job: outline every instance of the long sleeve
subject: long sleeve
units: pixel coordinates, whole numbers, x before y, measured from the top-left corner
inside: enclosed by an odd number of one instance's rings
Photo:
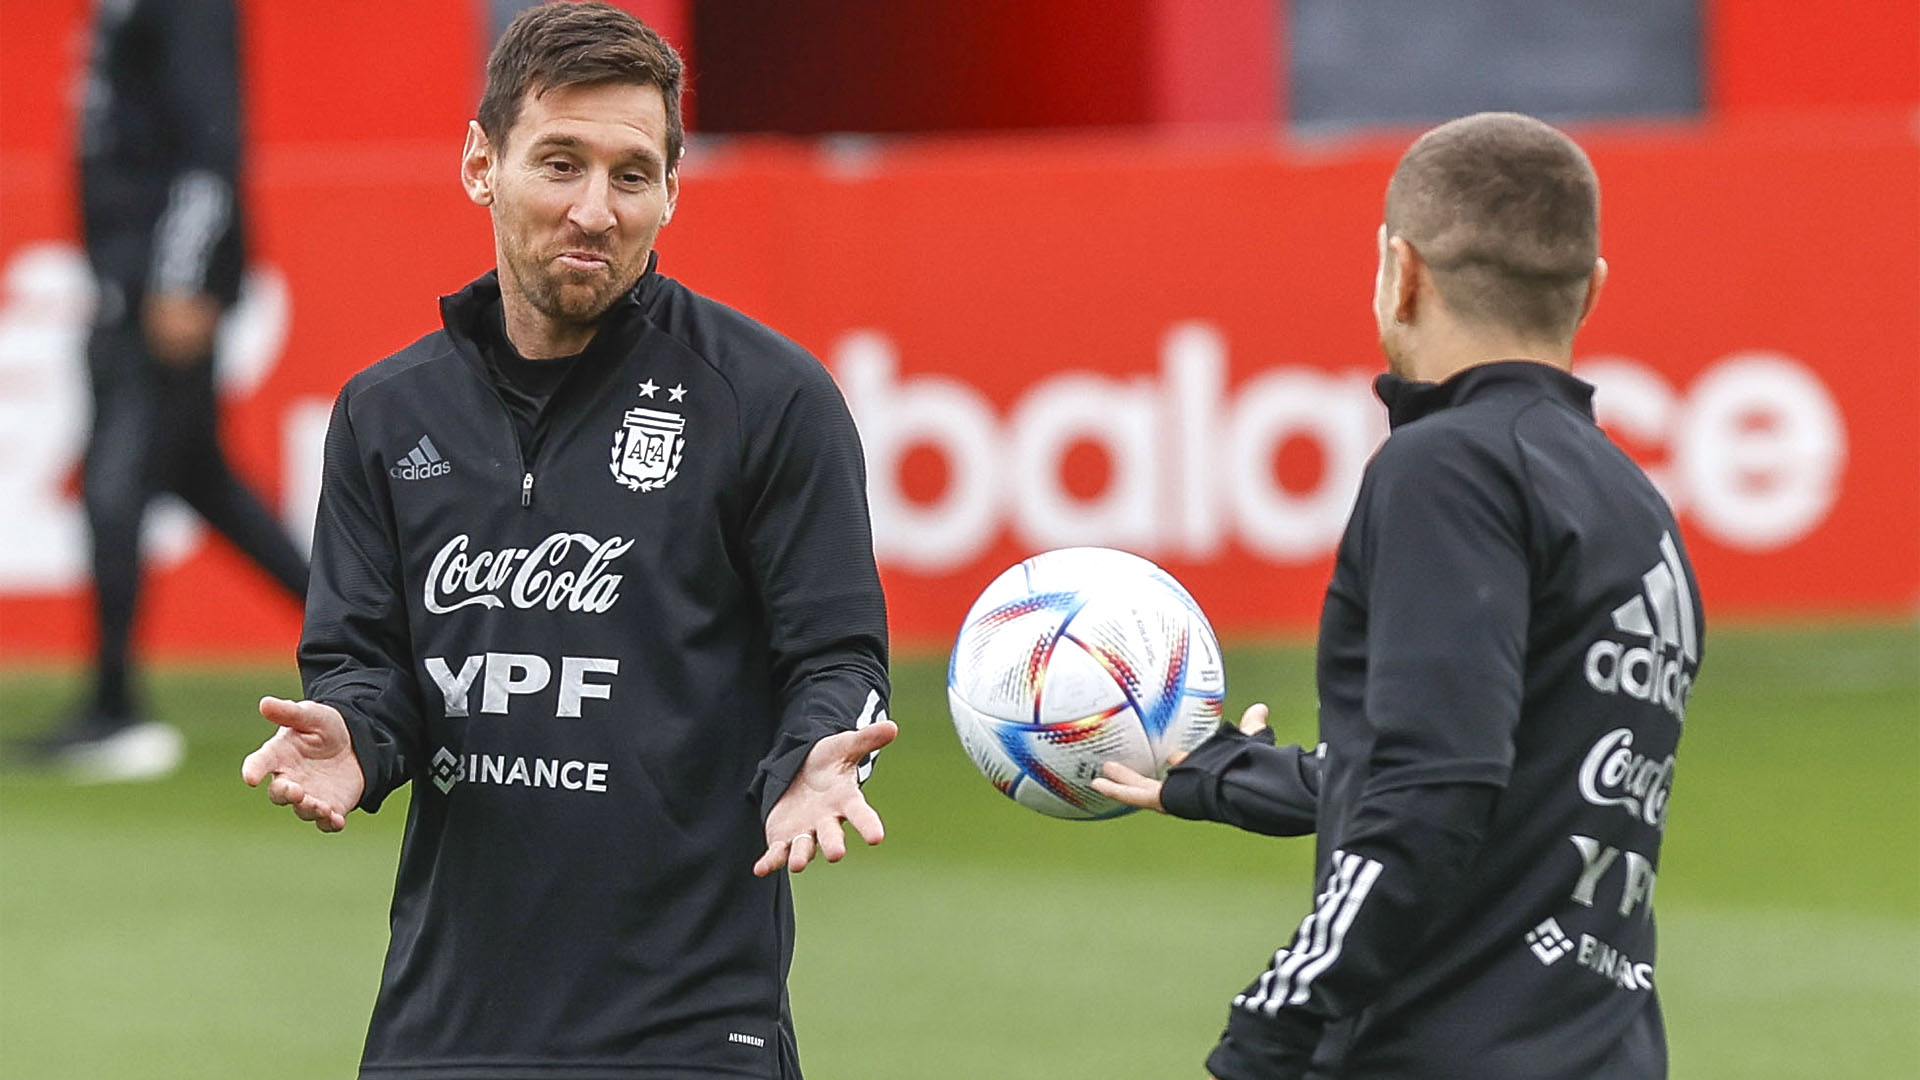
[[[1276,747],[1270,730],[1250,737],[1225,723],[1166,776],[1161,801],[1169,814],[1187,819],[1213,821],[1266,835],[1291,837],[1311,834],[1315,828],[1322,762],[1314,752],[1298,746]]]
[[[159,48],[159,107],[176,166],[168,182],[166,207],[154,225],[148,287],[155,291],[193,293],[213,292],[216,250],[236,223],[241,132],[236,18],[233,3],[208,0],[166,3],[156,10],[153,25]]]
[[[1365,720],[1373,738],[1353,812],[1344,822],[1319,824],[1335,849],[1320,874],[1317,903],[1290,942],[1234,1004],[1226,1036],[1209,1063],[1223,1080],[1299,1075],[1327,1021],[1351,1016],[1379,998],[1414,957],[1434,920],[1447,906],[1477,855],[1514,758],[1513,736],[1520,714],[1530,595],[1523,496],[1495,452],[1474,442],[1424,438],[1391,439],[1372,467],[1369,492],[1356,513],[1366,626]]]
[[[827,373],[815,364],[768,416],[750,419],[745,472],[754,493],[747,508],[743,547],[765,612],[779,712],[775,741],[758,767],[750,792],[765,817],[788,787],[815,741],[886,717],[888,692],[886,612],[872,546],[862,449],[849,411]]]
[[[1328,1021],[1349,1015],[1370,1003],[1405,966],[1427,933],[1431,916],[1461,882],[1482,841],[1499,789],[1483,784],[1463,783],[1394,788],[1364,801],[1347,844],[1334,853],[1331,870],[1320,884],[1315,904],[1288,946],[1276,952],[1268,969],[1235,1001],[1223,1039],[1208,1060],[1209,1069],[1221,1080],[1268,1080],[1302,1075]]]
[[[336,707],[345,717],[367,785],[359,807],[370,812],[423,765],[424,725],[417,682],[410,660],[411,648],[392,515],[371,482],[358,448],[349,407],[350,386],[336,401],[325,442],[322,487],[315,528],[311,581],[298,656],[307,698]]]

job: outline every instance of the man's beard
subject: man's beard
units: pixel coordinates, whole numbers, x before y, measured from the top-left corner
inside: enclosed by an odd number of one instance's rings
[[[509,268],[527,301],[544,316],[558,324],[581,325],[597,322],[633,285],[639,276],[638,272],[630,274],[610,261],[606,273],[578,274],[552,269],[551,259],[543,261],[517,254],[509,258]]]

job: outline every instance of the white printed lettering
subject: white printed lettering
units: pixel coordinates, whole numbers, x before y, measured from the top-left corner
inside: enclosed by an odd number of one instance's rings
[[[1223,393],[1226,345],[1216,329],[1199,322],[1178,324],[1164,338],[1160,377],[1117,378],[1078,371],[1039,380],[1014,403],[1003,427],[985,396],[963,383],[937,375],[898,379],[898,359],[891,341],[869,330],[848,335],[835,347],[834,370],[859,425],[867,457],[876,554],[881,560],[928,572],[950,570],[980,556],[1007,518],[1031,545],[1113,544],[1148,553],[1166,550],[1202,559],[1220,551],[1230,519],[1240,540],[1261,554],[1286,563],[1317,559],[1337,542],[1367,459],[1386,432],[1366,374],[1329,375],[1309,368],[1285,368],[1253,378],[1231,398]],[[899,465],[910,448],[930,448],[944,460],[949,480],[935,501],[917,504],[900,489]],[[1083,496],[1068,491],[1060,472],[1067,449],[1080,441],[1100,446],[1112,464],[1109,481],[1100,492]],[[1280,483],[1273,465],[1282,446],[1297,438],[1318,447],[1323,464],[1315,483],[1297,492]]]
[[[1576,954],[1578,965],[1614,982],[1621,989],[1639,991],[1652,989],[1653,966],[1648,963],[1636,962],[1615,947],[1588,934],[1581,934]]]
[[[608,763],[486,754],[472,754],[457,758],[443,746],[437,751],[430,764],[429,777],[442,793],[450,793],[456,785],[463,783],[480,785],[513,786],[601,793],[607,791]]]
[[[1617,693],[1619,688],[1619,667],[1625,646],[1618,642],[1607,639],[1602,639],[1595,642],[1586,655],[1584,672],[1588,683],[1595,689],[1603,693]]]
[[[1648,905],[1645,914],[1651,914],[1651,904],[1656,882],[1656,873],[1651,860],[1637,852],[1629,851],[1625,853],[1627,859],[1626,878],[1618,911],[1622,917],[1631,915],[1637,905],[1644,902]]]
[[[977,557],[991,540],[1000,510],[1000,478],[996,475],[1000,436],[992,409],[976,390],[952,378],[926,375],[896,385],[897,355],[891,343],[879,333],[861,332],[845,337],[836,350],[836,375],[856,419],[868,464],[868,496],[873,518],[876,556],[919,571],[949,570]],[[943,493],[931,505],[917,505],[900,490],[897,473],[900,460],[916,445],[934,448],[946,463],[948,479]]]
[[[1119,372],[1103,357],[1097,377],[1123,393],[1144,390],[1154,418],[1150,536],[1140,550],[1208,562],[1236,541],[1260,557],[1282,559],[1309,543],[1312,559],[1330,555],[1339,534],[1316,520],[1329,503],[1344,513],[1353,491],[1342,489],[1384,432],[1363,370],[1329,375],[1328,361],[1288,355],[1284,340],[1265,353],[1236,357],[1238,369],[1286,377],[1300,372],[1338,382],[1340,401],[1310,424],[1268,416],[1248,393],[1266,375],[1231,383],[1228,338],[1215,321],[1168,324],[1159,342],[1159,371]],[[1619,355],[1581,355],[1574,369],[1597,388],[1595,408],[1692,528],[1718,544],[1755,553],[1796,545],[1828,522],[1846,485],[1849,417],[1815,365],[1783,352],[1762,350],[1674,358],[1674,368],[1700,372],[1691,382],[1677,382],[1641,360]],[[1050,377],[1010,387],[1000,410],[956,362],[957,374],[907,372],[883,331],[861,329],[834,346],[833,364],[866,443],[876,548],[883,564],[920,572],[951,571],[983,558],[1008,529],[1027,521],[1069,519],[1139,529],[1138,511],[1119,512],[1106,491],[1085,507],[1014,507],[1011,420]],[[95,289],[82,255],[69,244],[28,244],[7,258],[0,307],[0,364],[12,396],[0,398],[0,427],[31,434],[0,456],[0,489],[9,493],[8,542],[0,544],[0,592],[37,593],[77,588],[87,579],[83,513],[67,478],[85,439],[84,342]],[[248,273],[240,302],[221,330],[223,382],[244,390],[271,370],[285,337],[289,292],[277,269]],[[296,537],[311,536],[331,401],[303,396],[286,403],[279,426],[284,516]],[[478,551],[449,579],[452,551],[442,550],[425,582],[428,612],[503,607],[530,548]],[[1283,436],[1319,451],[1322,479],[1312,490],[1280,492],[1258,458]],[[160,505],[152,516],[152,557],[169,566],[193,554],[208,535],[188,514]],[[908,452],[924,450],[942,459],[948,481],[932,501],[915,501],[900,489],[897,465]],[[584,610],[605,610],[619,593],[618,575],[581,570],[571,585]],[[1147,468],[1115,459],[1115,480],[1135,484]],[[1076,366],[1071,356],[1021,361],[1048,372]],[[1036,480],[1033,498],[1062,501],[1062,484]],[[1261,490],[1243,486],[1241,472],[1252,473]],[[109,307],[121,298],[110,289],[98,301]],[[1015,536],[1016,546],[1037,547],[1033,537]],[[1365,450],[1355,459],[1349,442],[1357,436]]]
[[[1292,564],[1310,561],[1335,546],[1344,528],[1367,461],[1380,438],[1377,411],[1366,389],[1369,379],[1356,376],[1330,376],[1305,368],[1264,373],[1245,384],[1229,421],[1227,443],[1227,495],[1239,526],[1239,536],[1250,548],[1277,562]],[[1318,481],[1305,492],[1293,492],[1279,482],[1274,465],[1282,446],[1297,436],[1320,448],[1324,462]]]
[[[1237,388],[1226,385],[1228,342],[1212,323],[1188,322],[1172,326],[1162,340],[1158,378],[1067,372],[1037,380],[1012,400],[1003,418],[975,387],[942,374],[900,377],[897,350],[887,337],[869,329],[850,334],[835,347],[834,365],[866,444],[877,554],[884,561],[938,573],[977,558],[1007,524],[1032,547],[1094,542],[1203,560],[1218,555],[1230,534],[1270,561],[1295,562],[1324,556],[1337,541],[1366,460],[1385,432],[1365,373],[1331,374],[1306,365],[1272,366]],[[1824,383],[1796,359],[1774,354],[1740,352],[1709,366],[1688,395],[1636,360],[1614,356],[1581,358],[1577,370],[1597,386],[1601,419],[1645,450],[1650,477],[1672,503],[1692,509],[1714,539],[1748,550],[1769,550],[1795,542],[1826,519],[1836,497],[1846,449],[1845,423]],[[1060,474],[1066,448],[1082,440],[1102,447],[1111,463],[1110,482],[1091,496],[1069,493]],[[914,501],[900,489],[899,464],[910,449],[931,450],[946,464],[947,485],[931,502]],[[1304,491],[1278,484],[1272,464],[1281,445],[1295,439],[1316,449],[1321,462],[1319,479]],[[1663,678],[1663,664],[1643,673]]]
[[[1151,543],[1155,534],[1154,505],[1159,483],[1157,471],[1157,405],[1147,380],[1117,380],[1085,374],[1068,374],[1046,380],[1029,394],[1012,417],[1010,455],[1024,465],[1008,473],[1016,520],[1023,533],[1045,548],[1101,543],[1132,549]],[[1102,446],[1112,464],[1112,477],[1102,494],[1077,499],[1062,482],[1062,465],[1070,447],[1081,441]]]
[[[1604,846],[1596,839],[1581,835],[1568,837],[1579,851],[1583,866],[1572,895],[1573,901],[1591,908],[1597,883],[1620,854],[1619,849],[1609,846]]]
[[[508,711],[508,700],[512,695],[533,693],[545,688],[551,679],[551,667],[548,661],[539,655],[489,652],[486,661],[481,710],[483,714],[505,715]]]
[[[1650,700],[1657,681],[1655,671],[1659,661],[1652,651],[1643,646],[1626,649],[1619,663],[1620,686],[1622,691],[1632,697],[1642,700]]]
[[[610,699],[612,685],[605,683],[588,683],[585,677],[591,673],[617,675],[619,670],[618,659],[568,656],[562,658],[557,716],[561,718],[577,718],[581,716],[581,706],[583,698]]]
[[[427,612],[443,615],[469,606],[496,609],[511,605],[522,610],[566,610],[570,612],[605,613],[617,602],[623,575],[610,573],[610,564],[631,549],[633,542],[617,536],[601,541],[583,533],[553,533],[530,549],[510,547],[467,555],[471,539],[465,534],[455,535],[444,544],[431,561],[422,595]],[[568,565],[578,551],[586,554],[578,569]]]
[[[465,658],[458,674],[453,673],[443,657],[428,657],[424,663],[430,677],[443,694],[445,717],[465,717],[469,715],[468,694],[483,665],[485,657],[477,655]]]
[[[1732,546],[1761,551],[1776,549],[1799,540],[1826,518],[1839,492],[1838,478],[1845,459],[1845,426],[1838,409],[1822,381],[1795,360],[1779,354],[1752,352],[1729,356],[1703,375],[1694,386],[1677,438],[1676,453],[1695,513],[1708,530]]]
[[[1676,759],[1672,754],[1659,761],[1633,752],[1634,732],[1628,728],[1620,728],[1610,732],[1595,743],[1582,764],[1578,777],[1579,790],[1586,801],[1599,806],[1618,806],[1655,829],[1663,829]]]

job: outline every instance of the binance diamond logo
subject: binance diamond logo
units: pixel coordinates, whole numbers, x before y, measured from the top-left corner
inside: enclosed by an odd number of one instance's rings
[[[1526,940],[1533,952],[1543,965],[1549,966],[1558,961],[1572,949],[1572,943],[1554,918],[1548,918],[1527,933]]]
[[[449,793],[460,777],[461,769],[459,759],[446,748],[442,747],[436,753],[431,761],[429,773],[433,782],[443,794]]]

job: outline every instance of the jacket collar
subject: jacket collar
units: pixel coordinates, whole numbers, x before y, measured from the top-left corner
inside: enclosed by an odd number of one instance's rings
[[[455,293],[442,296],[439,301],[443,324],[459,351],[478,363],[485,354],[481,344],[490,333],[485,322],[489,309],[501,303],[498,269],[490,270]],[[620,336],[618,332],[628,320],[643,316],[645,299],[661,278],[657,271],[658,251],[650,252],[646,268],[633,287],[615,301],[603,317],[594,339],[595,344]]]
[[[1430,414],[1503,389],[1534,392],[1552,398],[1593,420],[1592,385],[1557,367],[1531,360],[1507,360],[1472,366],[1439,383],[1415,381],[1390,373],[1375,378],[1374,391],[1388,409],[1390,427],[1396,428]]]

